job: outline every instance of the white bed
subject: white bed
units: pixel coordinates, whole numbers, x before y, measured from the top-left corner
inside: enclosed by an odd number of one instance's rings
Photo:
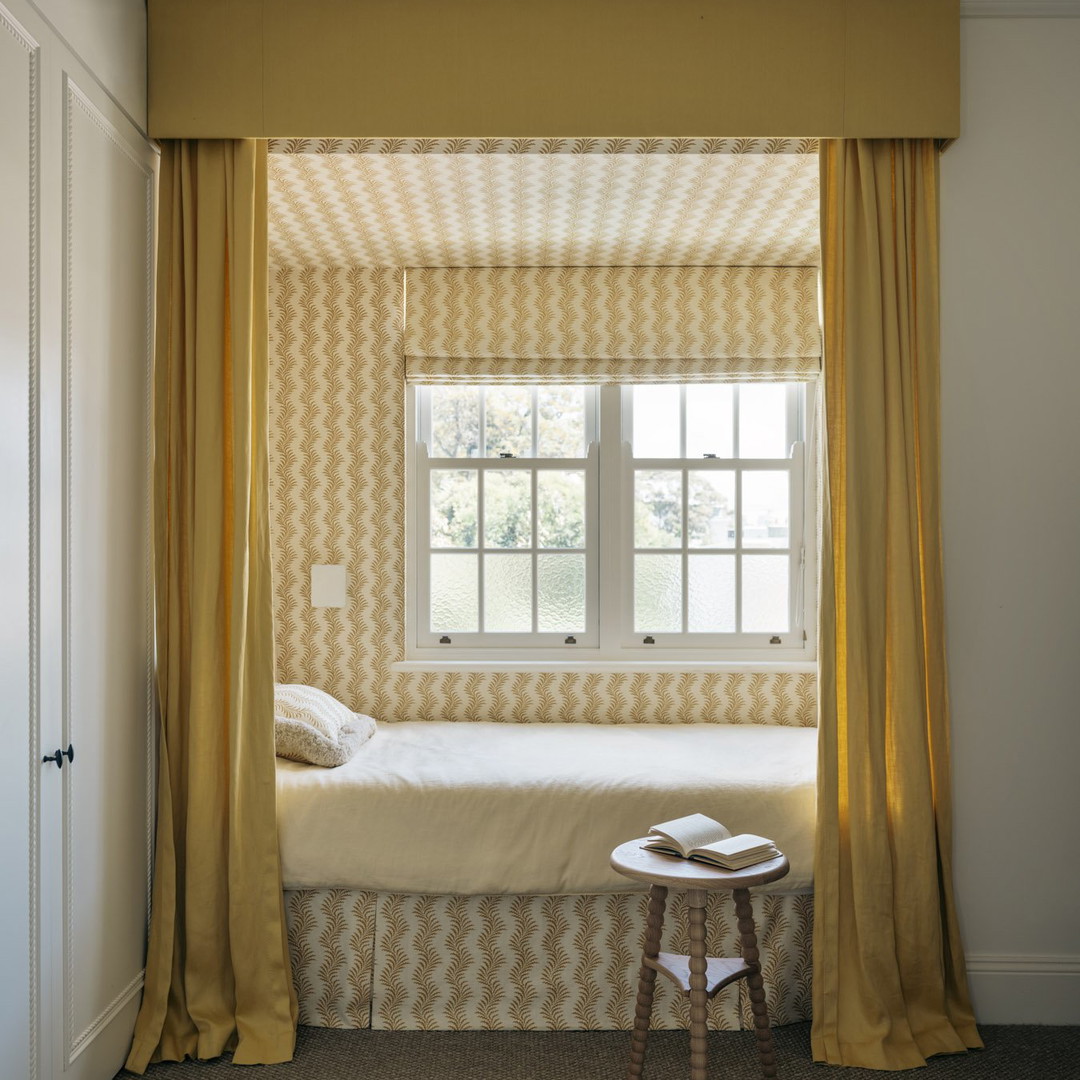
[[[415,722],[383,725],[349,764],[330,770],[278,760],[277,789],[280,845],[286,889],[334,888],[397,894],[595,894],[627,891],[635,886],[610,870],[607,856],[619,842],[645,833],[654,823],[692,812],[704,812],[736,831],[771,836],[790,859],[792,871],[773,891],[792,892],[811,888],[817,729],[753,725],[608,725]]]

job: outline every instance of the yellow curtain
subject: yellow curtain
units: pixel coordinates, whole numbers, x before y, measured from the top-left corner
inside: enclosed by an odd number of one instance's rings
[[[236,1063],[274,1063],[292,1058],[297,1013],[287,949],[275,816],[272,602],[268,510],[268,437],[266,147],[264,141],[203,141],[164,142],[161,166],[154,401],[154,521],[160,733],[155,877],[145,991],[127,1067],[140,1074],[150,1061],[212,1057],[233,1048]]]
[[[827,463],[821,606],[819,776],[814,925],[813,1057],[827,1063],[893,1070],[920,1066],[931,1055],[981,1046],[969,1000],[952,892],[949,744],[943,628],[939,482],[938,160],[933,140],[837,140],[821,144],[825,431]]]

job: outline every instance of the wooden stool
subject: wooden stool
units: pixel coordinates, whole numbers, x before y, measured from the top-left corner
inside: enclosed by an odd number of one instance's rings
[[[658,971],[668,977],[690,998],[690,1080],[706,1080],[707,1050],[707,1002],[723,987],[744,977],[747,981],[763,1077],[775,1078],[777,1074],[748,888],[779,880],[789,872],[789,861],[783,855],[738,871],[725,871],[694,860],[685,860],[645,849],[640,838],[621,845],[611,855],[611,866],[622,875],[650,883],[647,926],[635,1013],[628,1078],[642,1077],[656,975]],[[741,958],[710,958],[705,955],[705,905],[708,891],[732,891],[741,939]],[[688,957],[659,951],[668,887],[683,889],[688,891],[690,950]]]

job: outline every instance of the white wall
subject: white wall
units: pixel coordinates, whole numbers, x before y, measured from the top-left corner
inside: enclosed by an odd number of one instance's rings
[[[113,98],[144,133],[147,123],[146,84],[146,0],[29,0],[32,4],[65,40],[72,51],[96,77],[103,89]]]
[[[963,131],[942,160],[943,359],[942,415],[946,608],[952,699],[957,892],[977,1014],[982,1022],[1080,1022],[1080,555],[1080,19],[973,19],[963,21]]]

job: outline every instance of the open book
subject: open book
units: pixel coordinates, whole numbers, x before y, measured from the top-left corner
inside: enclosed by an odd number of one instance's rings
[[[650,850],[703,862],[727,870],[737,870],[777,857],[780,853],[771,840],[754,834],[741,834],[734,836],[720,823],[702,814],[694,814],[652,826],[644,847]]]

